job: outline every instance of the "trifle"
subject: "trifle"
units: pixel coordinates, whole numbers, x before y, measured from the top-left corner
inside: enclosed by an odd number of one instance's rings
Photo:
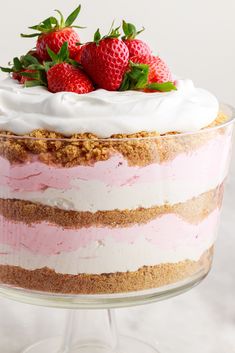
[[[67,294],[108,294],[149,290],[201,278],[207,274],[211,265],[231,147],[232,128],[230,111],[220,107],[216,98],[205,90],[195,87],[191,80],[175,78],[161,58],[153,55],[148,45],[135,37],[142,31],[137,31],[134,25],[123,21],[124,36],[120,37],[120,28],[112,29],[107,36],[102,37],[99,30],[95,33],[94,41],[82,45],[72,25],[80,10],[80,6],[65,20],[52,17],[32,27],[38,37],[35,50],[19,58],[15,58],[11,67],[2,70],[11,72],[9,77],[0,82],[0,279],[1,285],[38,291]]]

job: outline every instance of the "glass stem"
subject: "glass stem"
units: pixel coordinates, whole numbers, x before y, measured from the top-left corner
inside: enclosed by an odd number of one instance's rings
[[[62,343],[61,348],[59,353],[69,353],[75,349],[79,353],[79,348],[83,348],[87,346],[97,348],[105,348],[112,352],[116,352],[118,345],[118,341],[117,328],[114,310],[69,310],[63,339],[62,338]]]

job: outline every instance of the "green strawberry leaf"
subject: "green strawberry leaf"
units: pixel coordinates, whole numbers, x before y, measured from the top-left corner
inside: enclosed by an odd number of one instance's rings
[[[78,68],[83,69],[82,65],[80,64],[78,64],[80,63],[75,60],[71,59],[69,59],[69,63],[73,66]]]
[[[169,92],[173,90],[177,90],[176,85],[175,87],[174,83],[169,81],[170,82],[159,83],[155,82],[157,83],[152,83],[147,85],[146,88],[152,90],[154,90],[162,92]]]
[[[44,61],[43,66],[46,72],[52,67],[57,64],[65,62],[77,67],[77,62],[69,58],[68,42],[64,42],[60,50],[57,55],[55,52],[53,52],[48,46],[47,49],[48,53],[52,61],[50,62],[45,62]],[[42,70],[40,67],[39,70]]]
[[[69,53],[68,46],[68,42],[64,42],[58,54],[58,59],[62,62],[63,62],[69,59]]]
[[[59,22],[56,17],[52,16],[44,20],[38,24],[30,27],[28,28],[30,29],[38,31],[40,33],[26,34],[21,34],[21,37],[28,38],[36,37],[39,36],[44,33],[48,33],[59,30],[64,28],[71,27],[83,28],[85,27],[73,26],[74,21],[77,19],[81,9],[81,5],[79,5],[68,17],[65,22],[63,15],[60,10],[55,10],[59,15],[60,17]]]
[[[33,65],[29,65],[27,69],[32,70],[45,70],[45,66],[44,65],[36,64],[31,64]]]
[[[33,56],[29,54],[26,55],[21,57],[21,62],[23,66],[23,67],[27,68],[29,66],[35,64],[33,65],[38,65],[39,63],[39,62],[36,57]]]
[[[9,73],[13,72],[13,69],[12,68],[0,67],[0,69],[2,72]]]
[[[41,35],[41,33],[28,34],[24,34],[22,33],[19,35],[23,38],[30,38],[37,37]]]
[[[39,79],[40,77],[40,76],[38,72],[21,72],[21,74],[20,72],[21,76],[28,77],[26,78]]]
[[[49,55],[53,62],[57,62],[58,60],[58,55],[55,53],[47,46],[47,51]]]
[[[124,79],[121,85],[120,89],[121,91],[128,90],[133,90],[144,89],[146,86],[148,82],[149,68],[149,66],[144,64],[136,64],[132,62],[130,62],[130,70],[125,74]]]
[[[122,26],[125,36],[124,35],[123,39],[134,39],[136,37],[137,33],[136,27],[132,24],[130,23],[128,23],[123,20],[123,22]]]
[[[47,86],[47,79],[45,69],[44,71],[26,72],[20,72],[21,76],[28,78],[32,79],[25,82],[36,82],[35,84],[37,86],[39,82],[41,84],[39,85]],[[35,85],[33,83],[32,84],[28,84],[27,88],[28,87],[31,87]]]
[[[125,35],[121,38],[124,40],[129,40],[134,39],[141,33],[146,29],[144,27],[140,30],[138,32],[134,24],[130,23],[127,23],[127,22],[123,20],[122,24],[122,28]]]
[[[134,63],[130,61],[130,68],[126,73],[125,75],[122,83],[119,90],[121,91],[130,90],[150,90],[164,92],[169,92],[173,90],[177,90],[177,89],[173,82],[168,81],[170,82],[161,83],[155,82],[150,84],[148,83],[149,69],[149,65],[144,64],[140,64]]]
[[[71,27],[73,23],[74,23],[78,16],[81,10],[81,5],[79,5],[68,17],[65,22],[65,27]]]
[[[119,38],[121,34],[120,33],[120,26],[116,28],[114,28],[114,24],[115,22],[114,19],[111,25],[111,27],[109,31],[108,35],[104,36],[103,39],[108,38]]]
[[[38,25],[36,25],[28,27],[29,29],[38,30],[39,27],[40,29],[40,24]]]
[[[40,65],[37,59],[33,56],[29,54],[25,54],[27,55],[22,56],[19,58],[15,57],[13,60],[13,63],[11,67],[7,68],[1,67],[0,69],[4,72],[8,72],[6,73],[13,72],[19,72],[19,73],[24,70],[29,68],[30,65]],[[11,65],[10,63],[9,65]]]
[[[88,28],[84,26],[79,26],[73,25],[72,28],[84,29]]]
[[[120,26],[114,29],[112,29],[112,31],[106,36],[104,37],[107,38],[118,38],[120,37],[120,33],[119,29],[120,31]]]
[[[64,17],[60,10],[56,9],[55,12],[57,12],[59,14],[60,18],[60,23],[59,27],[62,28],[66,27],[65,26],[65,24]]]
[[[11,73],[11,72],[20,74],[18,75],[24,77],[31,79],[25,83],[26,88],[27,87],[31,87],[35,85],[40,85],[47,86],[46,65],[46,63],[40,64],[37,58],[32,55],[33,51],[30,51],[30,52],[25,55],[24,55],[19,58],[15,57],[13,60],[13,64],[12,67],[6,68],[0,67],[0,69],[4,72]],[[31,70],[34,72],[28,72],[25,70]]]
[[[15,57],[13,60],[15,70],[17,71],[21,71],[23,68],[23,66],[20,60],[18,59],[20,58]]]
[[[94,35],[94,41],[96,44],[100,44],[99,43],[102,38],[101,34],[99,29],[98,28]]]
[[[26,88],[38,86],[44,86],[44,84],[39,80],[27,80],[24,85]]]
[[[44,62],[44,68],[46,72],[48,72],[50,68],[54,66],[56,64],[53,62]]]
[[[119,38],[121,34],[120,33],[120,26],[116,28],[113,28],[114,24],[114,21],[113,21],[110,29],[107,35],[103,36],[101,35],[100,30],[101,29],[97,29],[96,33],[95,31],[93,42],[95,42],[98,46],[100,42],[100,41],[105,39],[112,38]]]

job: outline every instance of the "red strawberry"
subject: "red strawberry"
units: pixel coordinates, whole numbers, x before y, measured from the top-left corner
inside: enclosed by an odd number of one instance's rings
[[[172,77],[171,73],[169,69],[165,63],[160,57],[152,56],[136,56],[130,61],[129,70],[127,71],[122,84],[120,90],[143,90],[147,92],[152,91],[160,91],[165,92],[177,89],[172,81]]]
[[[74,61],[69,58],[68,44],[66,41],[62,46],[58,54],[54,53],[53,51],[48,48],[48,53],[52,60],[52,62],[43,63],[46,71],[47,71],[47,81],[48,89],[53,93],[65,91],[70,92],[81,94],[88,93],[94,90],[92,82],[82,70],[74,65]]]
[[[140,34],[140,33],[144,31],[144,29],[137,31],[135,26],[133,24],[124,22],[123,20],[123,30],[125,35],[122,38],[124,42],[127,46],[129,50],[129,55],[131,60],[133,56],[144,55],[151,55],[151,50],[147,43],[143,42],[142,40],[136,39],[136,36]]]
[[[136,39],[126,39],[128,40],[124,40],[124,42],[127,46],[129,50],[130,59],[131,59],[135,56],[142,55],[151,55],[151,50],[149,46],[144,42],[142,40]]]
[[[56,53],[58,53],[59,49],[60,49],[64,42],[68,42],[69,46],[70,57],[74,59],[79,51],[79,49],[76,43],[77,43],[81,40],[80,39],[78,35],[74,30],[73,28],[63,28],[65,29],[55,31],[47,34],[43,34],[39,36],[36,47],[37,49],[37,53],[39,57],[42,61],[45,61],[49,59],[49,57],[47,53],[47,47],[48,47]]]
[[[38,55],[36,50],[31,50],[26,54],[34,57],[37,59],[38,63],[42,63],[42,62]]]
[[[79,50],[77,54],[74,58],[74,60],[78,62],[79,63],[81,63],[81,58],[82,52],[85,46],[85,44],[83,45],[79,45]]]
[[[72,92],[82,94],[88,93],[94,90],[92,83],[83,71],[78,68],[76,68],[70,64],[66,63],[59,63],[54,66],[47,71],[48,89],[53,93],[65,91],[68,92]]]
[[[91,78],[95,84],[99,87],[110,91],[114,91],[118,90],[121,84],[128,65],[129,56],[129,52],[127,47],[123,41],[118,38],[120,35],[119,28],[111,30],[109,34],[102,38],[98,29],[94,37],[94,42],[86,44],[86,45],[82,51],[81,59],[81,63],[85,70]]]
[[[20,82],[22,77],[20,73],[18,72],[13,72],[12,74],[12,78]]]
[[[12,73],[12,78],[19,81],[19,83],[24,84],[28,86],[32,86],[40,84],[45,84],[45,82],[43,82],[43,76],[45,75],[45,71],[43,75],[44,68],[33,54],[33,52],[29,52],[28,54],[24,55],[19,58],[15,57],[13,60],[13,65],[9,68],[5,68],[1,67],[1,71]],[[38,70],[39,66],[41,68]]]
[[[38,36],[36,51],[38,56],[41,61],[45,61],[50,59],[47,50],[48,46],[53,52],[58,53],[60,49],[64,42],[68,43],[70,58],[75,58],[79,50],[79,46],[76,44],[81,41],[78,35],[72,27],[82,28],[77,26],[73,26],[73,24],[81,10],[81,4],[65,21],[63,16],[60,11],[56,10],[61,16],[60,23],[55,17],[51,17],[36,25],[28,28],[39,31],[37,33],[29,35],[21,34],[22,37],[34,37]]]
[[[130,59],[134,63],[141,64],[145,64],[149,66],[149,70],[148,81],[149,84],[156,82],[161,83],[172,81],[172,75],[167,65],[166,64],[160,57],[156,56],[137,56]]]
[[[24,84],[28,81],[33,81],[34,79],[35,78],[29,77],[24,76],[25,72],[26,74],[29,73],[34,73],[37,71],[33,70],[23,70],[22,72],[18,73],[13,73],[12,77],[17,80],[18,80],[20,84]]]

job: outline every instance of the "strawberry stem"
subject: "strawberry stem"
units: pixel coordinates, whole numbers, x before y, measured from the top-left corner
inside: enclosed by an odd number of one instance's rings
[[[60,10],[56,9],[55,12],[57,12],[59,14],[60,18],[60,26],[58,27],[63,28],[65,27],[65,25],[64,17]]]
[[[37,67],[38,70],[42,70],[42,66],[46,72],[52,67],[57,64],[65,62],[66,63],[68,63],[75,67],[79,67],[79,66],[78,62],[72,59],[70,59],[69,54],[68,46],[68,42],[64,42],[60,50],[57,55],[55,52],[54,52],[48,47],[47,46],[47,51],[51,59],[52,60],[48,62],[44,62],[40,67]]]
[[[81,5],[79,5],[68,17],[65,21],[64,17],[60,10],[55,9],[55,12],[59,14],[60,18],[59,22],[56,17],[53,16],[48,18],[36,25],[29,27],[29,29],[36,30],[37,32],[38,33],[26,34],[21,34],[21,37],[28,38],[36,37],[41,35],[42,34],[48,33],[63,29],[64,28],[72,27],[81,28],[85,28],[79,26],[73,25],[79,14],[81,10]]]
[[[68,42],[64,42],[60,50],[57,55],[55,52],[54,52],[48,47],[47,46],[47,51],[49,55],[52,60],[52,62],[56,64],[68,61],[69,59],[69,53],[68,46]]]
[[[100,42],[100,41],[105,39],[112,38],[119,38],[121,34],[120,33],[120,26],[116,28],[112,28],[114,27],[114,21],[113,21],[110,29],[107,35],[103,36],[101,35],[99,27],[97,30],[94,35],[93,42],[95,42],[98,46]]]

